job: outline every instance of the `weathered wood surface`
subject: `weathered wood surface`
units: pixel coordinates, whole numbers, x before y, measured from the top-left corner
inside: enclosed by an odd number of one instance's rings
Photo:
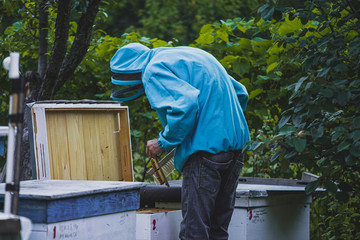
[[[31,180],[29,181],[24,181],[20,182],[20,197],[30,199],[42,199],[46,200],[80,196],[91,194],[104,193],[116,191],[122,191],[127,190],[138,189],[144,185],[144,183],[138,182],[131,182],[109,181],[93,181],[71,180]],[[0,198],[4,195],[5,189],[5,183],[0,184]]]

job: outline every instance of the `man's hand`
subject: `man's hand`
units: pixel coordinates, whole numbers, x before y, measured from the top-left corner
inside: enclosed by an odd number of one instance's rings
[[[152,158],[153,158],[157,159],[158,157],[157,155],[163,152],[163,151],[158,144],[158,140],[157,139],[153,139],[148,141],[147,140],[146,154]]]

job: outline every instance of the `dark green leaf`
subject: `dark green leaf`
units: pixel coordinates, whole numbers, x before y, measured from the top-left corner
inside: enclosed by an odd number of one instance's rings
[[[319,184],[318,180],[311,182],[306,185],[305,189],[305,193],[308,195],[312,193],[316,190],[319,185]]]
[[[351,93],[347,91],[344,92],[342,91],[340,92],[338,92],[338,94],[336,96],[337,103],[342,106],[345,106],[347,104],[351,97]]]
[[[353,123],[352,128],[355,129],[360,129],[360,117],[356,117],[353,121]]]
[[[296,132],[296,128],[293,126],[284,126],[284,127],[280,129],[280,131],[278,135],[289,135],[295,132]]]
[[[307,42],[306,40],[300,40],[299,45],[300,48],[304,48],[306,46]]]
[[[295,149],[299,152],[303,152],[306,147],[306,138],[304,138],[295,137],[293,138],[293,142]]]
[[[314,105],[310,105],[308,108],[308,112],[307,113],[308,117],[312,117],[319,112],[319,110],[318,106]]]
[[[290,159],[297,155],[297,152],[295,151],[293,151],[289,153],[284,156],[285,159]]]
[[[297,92],[301,86],[304,81],[309,77],[307,76],[305,77],[301,77],[296,84],[295,87],[294,91]]]
[[[308,28],[304,28],[306,29],[302,29],[302,31],[299,36],[300,37],[301,37],[305,36],[308,31]],[[302,41],[303,41],[303,40],[302,39]],[[306,41],[306,40],[305,39],[305,41]]]
[[[262,6],[258,9],[258,11],[256,12],[260,13],[271,6],[270,4],[266,4]]]
[[[333,132],[332,134],[334,135],[332,137],[331,140],[333,142],[336,140],[347,131],[346,130],[344,127],[336,127]]]
[[[311,135],[312,135],[317,138],[318,138],[322,137],[324,133],[324,129],[323,126],[319,126],[315,128],[312,128],[310,131]]]
[[[136,130],[132,130],[131,132],[134,137],[140,137],[144,134],[140,131]]]
[[[334,71],[338,72],[342,72],[346,70],[347,67],[345,63],[341,63],[337,64],[334,68],[333,67]]]
[[[316,30],[317,29],[311,27],[307,29],[311,32],[315,32]],[[313,36],[310,36],[311,39]]]
[[[303,114],[301,115],[295,115],[295,117],[293,117],[292,122],[294,125],[294,127],[295,125],[298,129],[299,127],[302,122]]]
[[[284,116],[283,116],[279,122],[278,126],[280,130],[290,119],[291,117],[291,115],[286,115]]]
[[[338,185],[339,188],[344,191],[347,192],[353,191],[353,188],[349,183],[345,182],[340,182]]]
[[[318,73],[317,77],[325,77],[327,75],[331,68],[329,67],[325,68],[322,68]]]
[[[281,153],[281,149],[278,149],[272,156],[270,160],[272,162],[276,160],[280,155]]]
[[[345,162],[347,166],[352,166],[356,163],[355,162],[352,157],[351,155],[346,155],[345,158]]]
[[[233,64],[233,69],[235,73],[242,77],[244,74],[248,73],[250,69],[250,65],[249,61],[245,58],[240,58],[239,61],[235,61]]]
[[[139,115],[143,116],[149,119],[153,119],[153,117],[150,112],[145,112],[147,113],[140,113]]]
[[[324,161],[328,160],[324,157],[322,158],[316,162],[318,163],[316,164],[321,165]]]
[[[294,37],[290,37],[286,39],[285,38],[286,42],[291,43],[292,43],[296,42],[296,38]]]
[[[336,11],[332,11],[330,14],[331,17],[340,18],[341,18],[341,16],[340,12]]]
[[[341,201],[344,202],[348,202],[349,200],[349,194],[347,192],[341,191],[336,193],[336,198]]]
[[[350,143],[345,140],[339,144],[337,148],[337,149],[339,152],[349,149],[351,145],[351,143]]]
[[[355,130],[357,131],[352,132],[350,136],[353,140],[354,142],[358,142],[356,141],[360,140],[360,130]]]
[[[255,150],[259,148],[262,144],[262,142],[254,142],[251,146],[251,150]]]
[[[329,88],[324,88],[326,89],[321,89],[320,92],[322,95],[328,98],[331,98],[332,97],[334,92],[333,91],[333,90]]]
[[[305,103],[300,103],[298,104],[297,104],[294,110],[295,113],[298,113],[299,112],[307,106],[307,104]]]
[[[306,17],[301,17],[300,19],[302,24],[305,25],[307,24],[308,20]]]
[[[338,38],[336,39],[331,42],[334,46],[338,47],[342,47],[344,44],[344,40],[342,38]]]
[[[338,188],[337,189],[337,185],[333,182],[329,180],[327,180],[326,182],[325,180],[324,186],[326,189],[327,190],[332,193],[336,193]]]
[[[289,12],[289,20],[292,21],[294,20],[296,16],[295,16],[293,12]]]
[[[280,21],[282,18],[282,12],[278,10],[275,10],[273,16],[273,17],[276,21]]]
[[[351,155],[358,158],[360,157],[360,141],[359,141],[355,143],[350,150]]]
[[[265,10],[261,12],[261,15],[264,20],[268,20],[272,18],[273,15],[275,10],[274,8],[269,8],[271,9],[265,9]]]

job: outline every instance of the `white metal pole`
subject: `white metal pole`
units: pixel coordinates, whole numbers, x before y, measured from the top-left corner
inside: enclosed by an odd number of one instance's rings
[[[6,183],[13,183],[14,179],[14,157],[15,153],[16,127],[10,126],[10,124],[9,123],[8,142],[7,152],[6,171]],[[11,213],[12,192],[8,191],[5,192],[4,211],[6,213]]]
[[[9,123],[8,142],[6,168],[6,188],[10,186],[14,186],[14,178],[15,156],[15,149],[16,145],[15,144],[16,140],[17,128],[16,121],[11,120],[11,116],[16,115],[19,111],[18,106],[19,108],[19,94],[11,89],[10,95],[9,110]],[[10,55],[10,61],[7,67],[4,59],[4,67],[7,68],[8,66],[10,81],[18,80],[20,79],[19,66],[19,60],[20,54],[17,52],[11,52]],[[6,189],[5,195],[4,208],[4,213],[12,213],[12,198],[14,194],[14,191]],[[15,83],[12,82],[11,84],[12,89]]]

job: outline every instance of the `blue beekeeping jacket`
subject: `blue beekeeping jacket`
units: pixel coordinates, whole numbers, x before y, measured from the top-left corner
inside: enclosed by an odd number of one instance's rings
[[[219,62],[210,54],[200,49],[189,47],[162,47],[150,49],[138,43],[131,43],[119,49],[113,57],[110,63],[112,73],[119,73],[124,75],[124,81],[134,81],[134,78],[128,78],[129,74],[137,74],[144,86],[146,95],[152,107],[157,113],[164,129],[159,133],[158,142],[160,147],[167,152],[176,147],[175,156],[175,167],[180,173],[189,156],[198,151],[206,151],[210,153],[218,153],[222,151],[237,150],[242,149],[246,143],[250,140],[248,127],[243,113],[246,107],[248,99],[248,94],[245,87],[230,76]]]

